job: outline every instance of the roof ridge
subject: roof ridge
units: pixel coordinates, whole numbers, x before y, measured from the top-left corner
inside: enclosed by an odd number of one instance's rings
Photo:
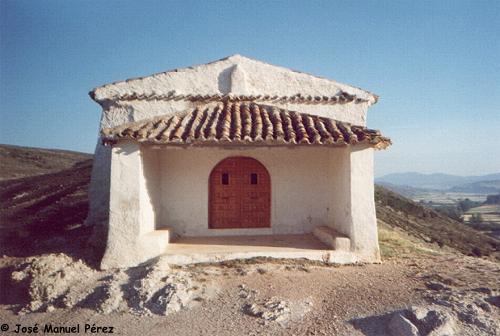
[[[260,94],[256,95],[232,94],[233,93],[223,94],[208,94],[204,95],[184,94],[179,94],[174,90],[172,90],[166,94],[159,94],[153,91],[149,93],[139,94],[135,93],[129,94],[123,94],[117,97],[117,99],[129,101],[136,100],[160,100],[164,101],[177,100],[185,100],[193,102],[207,102],[224,100],[233,101],[256,101],[283,102],[310,104],[340,104],[353,102],[358,103],[368,102],[367,99],[360,98],[355,95],[340,90],[336,95],[330,96],[320,96],[302,95],[300,92],[292,95],[264,95]]]

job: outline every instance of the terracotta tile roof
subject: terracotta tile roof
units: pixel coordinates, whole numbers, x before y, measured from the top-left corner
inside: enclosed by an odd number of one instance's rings
[[[339,146],[364,144],[381,149],[388,147],[391,143],[390,139],[381,135],[379,131],[373,130],[328,118],[296,112],[251,102],[231,102],[227,102],[199,107],[182,114],[157,117],[102,130],[102,139],[104,144],[112,144],[119,140],[126,139],[150,143],[174,145],[222,145],[229,144],[240,145],[320,145]]]
[[[143,93],[121,94],[117,99],[130,101],[135,100],[155,100],[170,101],[187,100],[193,102],[233,101],[248,101],[271,102],[306,104],[317,104],[328,105],[352,103],[350,102],[358,103],[367,102],[368,100],[360,98],[343,91],[340,91],[336,96],[313,96],[309,95],[305,96],[299,93],[289,96],[267,95],[245,95],[223,94],[200,95],[184,94],[180,94],[175,91],[171,91],[166,94],[159,94],[155,92]],[[91,97],[94,99],[93,92],[90,92]]]

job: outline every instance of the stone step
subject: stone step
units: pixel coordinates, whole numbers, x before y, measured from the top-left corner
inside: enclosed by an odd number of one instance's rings
[[[338,232],[332,228],[327,226],[318,226],[314,228],[313,233],[318,239],[335,250],[344,251],[350,251],[351,245],[350,238]]]
[[[149,232],[144,235],[144,237],[151,239],[158,239],[158,238],[166,240],[167,244],[171,241],[173,234],[173,230],[169,227],[163,227],[161,228],[157,228],[153,231]]]

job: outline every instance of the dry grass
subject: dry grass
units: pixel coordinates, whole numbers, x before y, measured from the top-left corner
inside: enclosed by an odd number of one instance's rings
[[[439,252],[428,247],[424,247],[421,243],[417,242],[415,238],[408,236],[405,232],[389,226],[380,220],[378,226],[378,230],[379,242],[382,259],[389,259],[397,257],[413,257],[417,254],[436,254]]]

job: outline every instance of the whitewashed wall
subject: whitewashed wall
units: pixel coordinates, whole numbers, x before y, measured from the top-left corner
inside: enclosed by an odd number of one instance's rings
[[[154,161],[142,164],[149,159],[148,153],[140,150],[140,146],[133,142],[123,142],[118,146],[113,148],[110,161],[111,170],[108,230],[106,248],[100,268],[114,268],[134,265],[159,255],[165,250],[169,239],[168,232],[157,231],[155,225],[156,220],[155,201],[158,190],[155,183],[158,177],[151,175],[158,168],[153,165]]]
[[[314,227],[320,225],[331,225],[335,221],[340,231],[345,232],[350,225],[349,220],[349,169],[341,169],[343,161],[349,160],[349,150],[313,147],[240,149],[200,148],[187,148],[150,149],[143,146],[143,163],[145,167],[157,167],[160,173],[152,173],[151,176],[160,176],[156,183],[146,183],[155,189],[151,192],[161,206],[156,209],[156,223],[158,227],[168,226],[174,229],[177,234],[188,236],[200,236],[229,234],[264,234],[275,233],[282,234],[311,232]],[[210,172],[217,163],[229,156],[247,156],[257,159],[267,168],[271,177],[271,229],[230,229],[218,230],[208,229],[208,183]]]

